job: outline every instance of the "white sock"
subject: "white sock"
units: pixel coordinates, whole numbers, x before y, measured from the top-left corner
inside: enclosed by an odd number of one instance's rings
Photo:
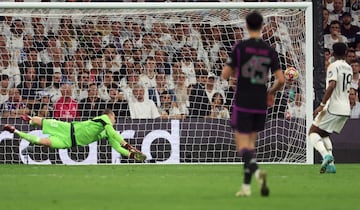
[[[315,149],[320,153],[323,158],[327,155],[329,154],[326,148],[325,147],[324,142],[320,140],[322,140],[322,139],[319,134],[315,133],[311,133],[309,136],[309,139]]]
[[[325,138],[322,138],[323,143],[324,141],[324,145],[328,153],[332,156],[333,156],[332,149],[333,149],[332,144],[332,143],[329,137],[324,137]],[[334,161],[330,163],[330,165],[334,165]]]
[[[250,185],[248,184],[244,184],[243,182],[242,187],[242,189],[246,190],[250,190]]]

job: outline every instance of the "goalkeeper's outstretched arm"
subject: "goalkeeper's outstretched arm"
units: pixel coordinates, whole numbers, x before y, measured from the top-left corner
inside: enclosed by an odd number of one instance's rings
[[[144,161],[146,158],[146,156],[140,151],[135,148],[125,141],[123,137],[110,125],[106,125],[105,127],[106,135],[107,138],[112,147],[118,152],[123,155],[134,159],[140,161]]]

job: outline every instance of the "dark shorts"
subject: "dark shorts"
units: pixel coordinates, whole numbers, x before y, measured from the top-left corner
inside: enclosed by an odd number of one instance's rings
[[[264,113],[250,112],[246,112],[240,111],[233,107],[231,119],[231,125],[233,129],[241,133],[248,133],[261,131],[264,129],[266,116],[266,112]]]

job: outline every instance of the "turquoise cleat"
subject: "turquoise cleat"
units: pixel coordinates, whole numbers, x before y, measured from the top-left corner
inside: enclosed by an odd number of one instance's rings
[[[326,155],[323,160],[322,164],[321,165],[320,173],[325,173],[327,168],[329,164],[333,162],[334,160],[333,156],[329,155]]]
[[[328,165],[326,168],[326,173],[336,173],[336,166],[334,165]]]

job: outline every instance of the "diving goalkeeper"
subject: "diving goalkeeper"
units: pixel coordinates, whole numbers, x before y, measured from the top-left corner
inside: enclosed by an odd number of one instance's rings
[[[46,119],[36,116],[32,117],[25,115],[20,116],[24,121],[28,121],[32,125],[40,126],[42,128],[42,132],[50,136],[43,138],[17,130],[13,125],[5,125],[4,130],[17,134],[20,137],[34,144],[47,146],[53,148],[61,149],[70,148],[76,146],[83,146],[102,139],[106,138],[114,149],[121,154],[127,157],[129,157],[138,161],[143,161],[147,158],[144,154],[126,142],[124,139],[113,127],[115,123],[115,115],[113,111],[107,108],[102,115],[85,121],[77,122],[65,122],[53,119]]]

